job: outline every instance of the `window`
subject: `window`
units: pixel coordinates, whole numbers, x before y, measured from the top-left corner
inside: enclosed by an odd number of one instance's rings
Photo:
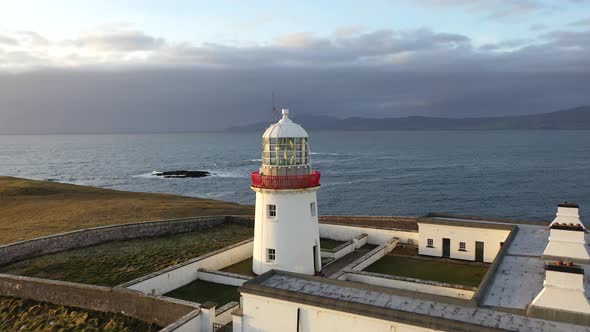
[[[432,239],[427,239],[427,247],[434,248],[434,240]]]
[[[275,249],[267,248],[267,262],[274,262],[276,259],[276,251]]]
[[[309,164],[309,149],[307,143],[307,138],[266,138],[263,143],[263,151],[262,160],[264,165],[273,166],[292,166],[305,165]]]
[[[310,204],[310,208],[311,216],[316,216],[316,204],[315,202],[311,202]]]
[[[267,214],[269,218],[273,218],[276,217],[276,205],[269,204],[267,207],[268,212]]]
[[[459,242],[459,251],[466,251],[466,243],[464,242]]]

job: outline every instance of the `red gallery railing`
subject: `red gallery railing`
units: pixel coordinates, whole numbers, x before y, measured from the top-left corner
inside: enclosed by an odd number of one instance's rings
[[[307,175],[276,176],[271,176],[261,175],[259,171],[251,172],[252,182],[252,186],[257,188],[274,189],[299,189],[316,187],[320,185],[320,172],[314,171]]]

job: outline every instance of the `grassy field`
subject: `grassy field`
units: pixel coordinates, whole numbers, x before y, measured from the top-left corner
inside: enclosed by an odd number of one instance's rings
[[[100,331],[111,332],[145,332],[159,331],[160,327],[150,324],[119,314],[97,312],[88,310],[61,306],[43,302],[7,297],[0,297],[0,331],[10,332],[13,331],[56,331],[79,331],[96,332]]]
[[[463,264],[459,263],[451,263],[433,260],[428,260],[406,257],[390,255],[386,255],[365,269],[364,271],[386,274],[417,279],[428,280],[474,287],[478,287],[488,269],[488,267]]]
[[[238,287],[234,286],[225,285],[199,280],[197,280],[187,285],[165,294],[165,296],[200,303],[204,303],[209,301],[217,304],[217,308],[232,301],[239,301],[240,295],[238,291]]]
[[[50,182],[0,176],[0,244],[4,244],[62,232],[91,227],[142,221],[190,217],[202,215],[254,215],[254,207],[221,201],[162,194],[127,192]]]
[[[213,228],[197,232],[150,239],[142,239],[109,243],[86,248],[38,257],[18,262],[1,268],[0,273],[5,273],[106,286],[114,286],[213,251],[252,237],[253,229],[245,226],[237,225],[226,225],[218,228]]]
[[[252,270],[253,259],[252,257],[247,259],[229,266],[221,270],[222,271],[227,272],[234,273],[247,276],[255,276],[255,275]]]
[[[345,243],[345,241],[341,241],[329,239],[320,238],[320,248],[330,250],[335,248],[339,246],[344,243]]]

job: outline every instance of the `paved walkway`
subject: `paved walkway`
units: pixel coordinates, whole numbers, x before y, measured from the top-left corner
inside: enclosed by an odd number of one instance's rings
[[[322,268],[322,272],[328,277],[338,272],[348,265],[350,264],[359,258],[372,250],[378,246],[375,245],[367,244],[362,247],[358,249],[353,252],[346,255]]]

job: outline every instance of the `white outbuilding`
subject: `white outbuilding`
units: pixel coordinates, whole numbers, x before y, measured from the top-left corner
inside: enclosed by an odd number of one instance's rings
[[[262,157],[262,165],[259,171],[252,173],[252,189],[256,192],[255,229],[253,257],[253,273],[260,274],[275,269],[311,275],[321,271],[321,263],[317,203],[317,191],[319,187],[320,173],[311,169],[310,157],[307,132],[299,125],[291,121],[288,110],[282,109],[282,119],[268,128],[263,134]]]

